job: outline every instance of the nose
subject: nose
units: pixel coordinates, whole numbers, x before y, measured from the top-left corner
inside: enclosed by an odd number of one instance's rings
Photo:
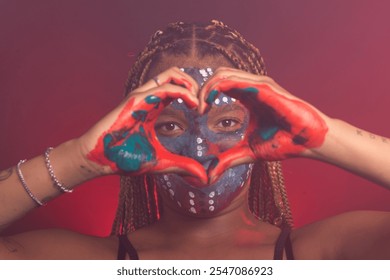
[[[187,146],[183,151],[183,155],[190,158],[194,159],[204,166],[203,167],[207,170],[211,162],[215,159],[216,159],[216,155],[212,154],[209,153],[209,145],[206,139],[199,134],[192,136]]]

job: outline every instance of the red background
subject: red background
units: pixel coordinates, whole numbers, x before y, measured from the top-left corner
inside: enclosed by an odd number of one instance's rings
[[[66,140],[77,137],[118,104],[122,98],[124,82],[134,56],[146,43],[154,31],[172,21],[204,21],[216,18],[239,30],[247,39],[259,47],[266,61],[270,75],[289,91],[312,104],[330,116],[342,119],[369,131],[389,137],[390,71],[390,20],[388,14],[390,3],[386,1],[341,1],[337,0],[317,1],[290,0],[282,1],[201,1],[172,1],[117,1],[1,0],[0,8],[0,170],[16,164],[19,159],[28,158],[43,152],[47,146],[55,146]],[[390,192],[369,182],[329,165],[305,159],[291,159],[284,163],[286,181],[297,226],[345,211],[363,209],[390,210]],[[55,200],[46,207],[34,211],[16,225],[14,231],[46,227],[63,227],[90,234],[105,235],[109,233],[116,206],[119,180],[113,176],[94,180],[83,185],[74,193]]]

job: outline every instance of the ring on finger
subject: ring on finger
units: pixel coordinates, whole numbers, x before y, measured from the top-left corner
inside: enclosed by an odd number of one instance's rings
[[[152,78],[157,85],[157,86],[161,86],[161,83],[159,79],[158,80],[158,76],[156,76]]]

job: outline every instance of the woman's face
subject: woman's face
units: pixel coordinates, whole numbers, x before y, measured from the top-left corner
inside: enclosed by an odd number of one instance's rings
[[[173,153],[182,155],[196,160],[202,164],[206,170],[214,159],[221,153],[232,147],[242,139],[249,123],[249,112],[239,101],[221,93],[204,115],[199,115],[197,111],[188,108],[181,99],[175,100],[161,112],[156,122],[155,128],[157,136],[161,144],[168,150]],[[232,200],[238,195],[250,176],[251,172],[251,165],[246,164],[227,169],[216,183],[200,188],[181,176],[176,174],[155,175],[162,197],[177,209],[192,216],[203,217],[213,216],[229,205]],[[213,71],[209,68],[202,69],[194,68],[181,69],[194,78],[200,86],[212,75]]]

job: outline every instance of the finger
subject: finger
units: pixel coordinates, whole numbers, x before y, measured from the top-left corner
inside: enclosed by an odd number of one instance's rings
[[[223,93],[239,100],[243,103],[250,109],[253,107],[257,107],[260,103],[265,104],[274,109],[282,112],[288,110],[288,108],[295,100],[298,101],[298,99],[294,100],[286,96],[279,93],[268,84],[251,80],[243,77],[230,76],[228,79],[224,79],[217,81],[213,84],[210,84],[210,92],[205,93],[205,97],[200,98],[200,106],[204,113],[204,104],[211,104],[220,93]]]
[[[199,105],[199,101],[196,95],[190,94],[189,90],[186,89],[181,87],[170,84],[166,84],[156,89],[155,95],[159,97],[164,100],[167,99],[178,99],[178,98],[182,99],[185,103],[187,105],[191,108],[197,107]]]
[[[287,97],[291,99],[298,99],[284,89],[276,83],[273,79],[268,76],[256,74],[254,74],[237,69],[229,68],[225,67],[221,67],[216,70],[213,75],[202,88],[199,94],[200,103],[199,108],[200,113],[204,112],[206,107],[214,101],[216,92],[214,91],[216,84],[224,80],[230,80],[236,83],[240,83],[247,86],[247,87],[265,84],[272,88],[273,91]],[[209,97],[210,93],[214,94],[214,99],[213,96]]]
[[[200,104],[198,109],[199,113],[203,114],[208,106],[211,105],[218,96],[220,92],[216,87],[221,81],[228,81],[234,79],[236,82],[240,80],[244,81],[248,83],[258,83],[268,78],[266,76],[262,76],[256,75],[236,69],[229,68],[223,67],[225,68],[218,68],[212,77],[206,83],[201,90],[199,94]]]
[[[176,67],[172,67],[149,80],[144,84],[140,87],[134,91],[134,93],[148,91],[154,88],[159,87],[166,84],[171,84],[180,86],[185,88],[189,90],[192,95],[196,96],[199,89],[198,85],[194,79],[190,76]]]
[[[209,167],[207,171],[209,179],[209,184],[214,183],[228,168],[242,164],[247,163],[251,163],[257,160],[251,149],[246,145],[239,145],[224,152],[219,155],[217,160],[213,161]]]
[[[257,82],[265,81],[270,78],[266,76],[261,75],[257,75],[237,69],[224,67],[220,67],[214,72],[213,76],[209,79],[208,80],[202,88],[201,93],[203,95],[205,91],[206,92],[210,91],[210,86],[216,83],[217,81],[226,79],[230,79],[230,77],[240,77]]]
[[[137,112],[135,111],[149,112],[153,111],[158,112],[162,110],[166,106],[170,103],[170,101],[178,98],[182,99],[189,108],[193,108],[198,106],[199,102],[198,98],[190,93],[187,89],[176,85],[168,84],[163,85],[163,86],[149,90],[149,91],[136,94],[130,99],[125,107],[128,111]]]

